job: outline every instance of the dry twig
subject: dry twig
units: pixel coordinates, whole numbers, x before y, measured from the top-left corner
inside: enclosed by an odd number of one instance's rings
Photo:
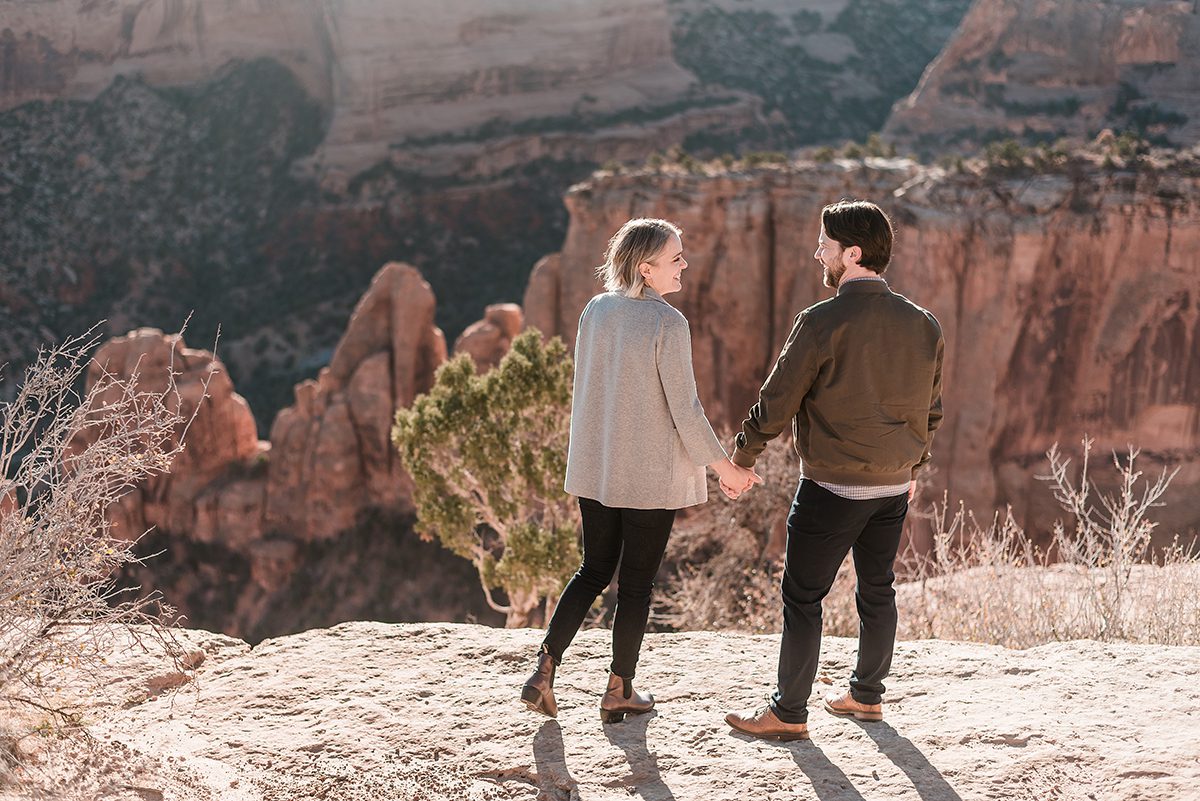
[[[179,658],[171,627],[173,611],[156,594],[140,595],[139,588],[119,588],[114,579],[124,565],[140,561],[133,550],[140,535],[116,531],[107,512],[141,481],[167,472],[183,444],[200,404],[185,416],[178,387],[173,348],[164,390],[147,391],[141,387],[141,364],[127,378],[116,375],[88,358],[101,339],[95,329],[40,352],[11,401],[0,406],[0,475],[8,476],[0,490],[0,702],[41,710],[65,726],[76,720],[59,689],[68,670],[74,680],[102,682],[106,655],[116,642],[131,638],[140,645],[149,639]],[[81,395],[77,389],[90,362],[92,373],[89,388]]]

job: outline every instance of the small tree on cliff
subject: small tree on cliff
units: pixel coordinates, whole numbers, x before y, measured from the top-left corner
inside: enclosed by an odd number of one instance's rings
[[[475,564],[489,606],[507,615],[507,626],[530,625],[543,599],[550,605],[579,561],[577,517],[562,486],[569,429],[572,362],[558,337],[543,345],[540,333],[532,329],[517,337],[498,367],[479,376],[470,357],[463,353],[440,368],[431,391],[397,413],[392,439],[414,481],[418,530]],[[501,604],[493,597],[493,589],[503,589],[509,603]]]

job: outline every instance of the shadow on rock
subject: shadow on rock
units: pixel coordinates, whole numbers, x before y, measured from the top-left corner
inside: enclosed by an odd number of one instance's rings
[[[958,794],[918,748],[909,740],[901,735],[887,723],[881,722],[865,723],[854,720],[871,739],[879,750],[904,772],[917,791],[922,801],[963,801]]]
[[[538,798],[548,801],[568,801],[579,798],[577,783],[570,774],[565,761],[565,751],[560,724],[555,720],[547,720],[539,729],[533,739],[533,751],[536,769],[536,777],[539,790]]]
[[[762,739],[734,731],[729,735],[746,742],[763,742],[776,747],[788,750],[796,764],[809,779],[817,801],[866,801],[844,772],[828,758],[818,746],[810,740],[783,742]]]
[[[627,716],[623,722],[612,724],[602,724],[604,733],[609,742],[618,747],[624,752],[631,771],[629,784],[644,801],[675,801],[675,796],[663,780],[657,764],[658,759],[657,754],[650,752],[646,739],[648,723],[657,716],[657,712],[652,711],[645,714]]]

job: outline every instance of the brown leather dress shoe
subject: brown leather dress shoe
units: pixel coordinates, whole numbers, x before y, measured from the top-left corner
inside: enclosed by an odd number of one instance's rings
[[[614,723],[622,721],[626,714],[641,714],[649,711],[656,705],[652,694],[634,692],[631,681],[610,673],[606,690],[601,700],[600,715],[603,723]]]
[[[827,712],[836,716],[847,717],[853,717],[858,720],[867,721],[883,721],[882,704],[863,704],[854,700],[850,692],[839,695],[832,693],[824,697],[824,706]]]
[[[522,700],[530,710],[555,718],[557,714],[557,706],[553,691],[556,667],[553,657],[544,646],[539,655],[537,669],[524,685],[521,696]]]
[[[793,724],[780,721],[769,706],[761,710],[751,710],[727,714],[725,720],[733,728],[743,733],[760,738],[783,741],[809,740],[809,732],[805,723]]]

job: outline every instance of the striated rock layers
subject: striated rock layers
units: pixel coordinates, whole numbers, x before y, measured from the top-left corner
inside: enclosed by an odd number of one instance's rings
[[[913,94],[895,104],[884,135],[927,152],[940,153],[947,147],[968,150],[995,139],[1013,136],[1050,140],[1066,135],[1090,138],[1103,128],[1135,131],[1151,138],[1188,146],[1200,137],[1200,20],[1195,3],[1177,0],[1070,0],[982,0],[974,4],[939,57],[930,64]]]
[[[969,0],[827,0],[801,12],[781,0],[600,0],[580,5],[548,0],[505,0],[483,6],[471,0],[412,0],[402,4],[381,0],[231,0],[217,4],[200,0],[41,0],[0,0],[0,112],[34,100],[92,100],[118,77],[137,75],[152,87],[183,87],[207,83],[238,63],[266,59],[282,64],[326,111],[329,125],[322,146],[307,164],[333,188],[380,164],[428,175],[493,176],[537,160],[639,159],[698,134],[695,145],[793,144],[863,137],[881,124],[893,101],[911,91],[922,70],[944,45],[966,12]],[[812,122],[811,104],[823,101],[830,111],[818,125]],[[728,135],[753,133],[745,143]]]
[[[400,7],[386,0],[347,0],[335,4],[306,0],[235,0],[214,5],[200,0],[121,0],[99,3],[59,0],[37,3],[0,1],[4,30],[0,35],[0,110],[36,99],[91,99],[119,75],[138,73],[154,87],[208,82],[232,63],[267,58],[285,65],[329,114],[327,138],[311,165],[336,182],[385,161],[424,173],[496,172],[542,157],[565,158],[585,154],[588,160],[620,157],[622,147],[642,153],[661,125],[669,133],[661,148],[696,130],[752,122],[755,104],[731,92],[688,94],[695,78],[671,58],[671,17],[663,0],[599,0],[584,8],[547,0],[511,0],[485,11],[469,0],[407,2]],[[570,117],[588,116],[609,122],[579,129],[575,136],[540,138],[541,129],[561,132]],[[506,133],[524,135],[524,144],[506,144],[491,154],[481,153],[479,143]],[[639,124],[619,131],[620,113],[632,111]],[[714,115],[706,98],[720,95],[721,114]],[[695,110],[695,122],[681,122]]]
[[[1144,449],[1143,466],[1181,465],[1164,509],[1156,510],[1163,535],[1200,529],[1200,381],[1200,178],[1174,171],[1108,172],[1075,165],[1069,173],[1002,178],[954,175],[901,162],[873,162],[870,167],[845,163],[703,177],[683,174],[635,174],[600,177],[574,188],[565,199],[572,218],[563,248],[537,264],[524,300],[528,324],[572,342],[582,306],[599,288],[592,274],[609,236],[630,216],[662,216],[682,224],[689,268],[683,275],[684,290],[670,299],[690,320],[700,396],[714,424],[732,430],[745,415],[798,310],[828,296],[813,258],[821,205],[845,197],[875,198],[893,211],[900,231],[888,277],[894,288],[936,313],[946,333],[945,424],[934,446],[933,491],[948,489],[981,513],[1010,502],[1031,526],[1044,530],[1059,515],[1048,490],[1035,480],[1046,449],[1055,441],[1072,453],[1085,433],[1097,438],[1099,454],[1132,443]],[[1092,466],[1102,475],[1107,461]]]
[[[296,386],[296,404],[277,415],[269,443],[258,441],[250,411],[211,352],[176,348],[175,363],[185,414],[203,398],[203,381],[208,380],[208,396],[188,433],[187,446],[169,473],[134,490],[113,513],[121,530],[133,538],[152,528],[144,550],[163,553],[129,575],[145,588],[157,588],[195,625],[208,626],[251,639],[357,617],[404,619],[488,619],[471,566],[432,543],[421,542],[412,531],[411,484],[388,440],[395,411],[431,386],[435,369],[446,360],[446,342],[433,321],[434,293],[414,268],[393,262],[381,270],[358,305],[328,367],[316,379]],[[159,389],[178,339],[144,328],[104,344],[94,365],[127,376],[139,363],[145,389]]]
[[[109,85],[116,76],[141,73],[151,85],[182,85],[207,81],[228,64],[267,56],[291,68],[315,98],[331,99],[324,12],[317,3],[282,0],[232,0],[216,4],[195,0],[111,0],[105,3],[71,0],[31,3],[18,0],[0,2],[0,47],[6,55],[0,67],[0,108],[7,109],[32,100],[90,99]]]

